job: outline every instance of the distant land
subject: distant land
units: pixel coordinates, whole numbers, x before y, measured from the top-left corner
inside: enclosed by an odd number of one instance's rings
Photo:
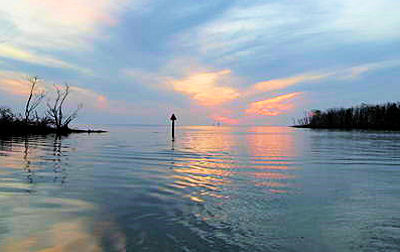
[[[324,111],[318,110],[314,110],[306,115],[306,116],[298,120],[296,125],[292,126],[299,128],[330,129],[360,129],[383,130],[400,130],[400,103],[389,102],[384,104],[374,105],[366,104],[362,104],[358,106],[347,108],[332,108]]]

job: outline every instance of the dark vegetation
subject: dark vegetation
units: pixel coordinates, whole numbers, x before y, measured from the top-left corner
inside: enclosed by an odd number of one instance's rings
[[[106,131],[94,130],[85,130],[71,129],[69,126],[72,121],[77,118],[78,112],[82,107],[82,105],[78,105],[74,111],[67,113],[64,110],[64,106],[67,99],[70,94],[70,88],[67,83],[62,87],[54,85],[56,95],[53,101],[49,100],[47,103],[47,108],[43,116],[39,116],[36,109],[41,105],[46,95],[44,91],[38,91],[38,85],[40,81],[39,77],[35,76],[27,79],[30,85],[30,90],[25,107],[24,114],[15,114],[9,107],[0,106],[0,134],[43,134],[54,133],[58,134],[81,133],[101,133]]]
[[[400,102],[396,103],[389,103],[378,105],[374,105],[362,104],[359,106],[348,108],[343,108],[329,109],[325,111],[314,110],[298,121],[295,127],[310,128],[341,129],[361,129],[384,130],[400,130]]]

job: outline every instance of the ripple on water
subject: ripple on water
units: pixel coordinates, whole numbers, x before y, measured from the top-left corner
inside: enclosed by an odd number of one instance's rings
[[[309,131],[277,127],[179,127],[177,140],[173,144],[168,140],[169,132],[162,128],[135,127],[117,128],[104,135],[71,135],[67,137],[45,136],[0,138],[0,250],[74,250],[79,247],[89,250],[168,250],[208,251],[212,250],[241,251],[350,251],[368,247],[395,251],[399,249],[397,238],[399,233],[397,213],[400,192],[398,170],[400,155],[399,146],[400,134],[379,133]]]

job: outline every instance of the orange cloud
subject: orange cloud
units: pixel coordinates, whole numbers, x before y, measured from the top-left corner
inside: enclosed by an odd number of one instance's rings
[[[294,104],[292,103],[293,99],[301,94],[301,92],[296,92],[288,94],[279,96],[265,100],[251,103],[250,104],[248,109],[245,110],[246,114],[262,115],[271,116],[276,116],[281,114],[294,108]]]
[[[311,81],[322,79],[327,77],[331,74],[303,74],[305,75],[300,75],[292,77],[280,79],[276,79],[267,81],[259,82],[254,84],[247,93],[249,95],[253,95],[257,93],[264,92],[268,92],[281,89],[300,83],[300,82]]]
[[[169,82],[174,90],[189,96],[199,104],[205,106],[213,106],[228,102],[239,97],[240,95],[239,91],[233,88],[225,86],[221,86],[220,84],[226,76],[232,72],[229,70],[223,70],[216,72],[206,72],[193,74],[183,79],[179,80],[172,80]]]
[[[23,81],[12,79],[1,79],[0,82],[0,88],[1,90],[10,94],[20,96],[24,96],[29,94],[29,87]]]
[[[21,73],[17,72],[5,71],[0,71],[0,90],[5,93],[17,96],[25,96],[29,95],[30,89],[30,84],[27,79],[28,75]],[[35,90],[35,93],[40,93],[45,91],[46,89],[45,85],[46,84],[41,81],[40,80]]]

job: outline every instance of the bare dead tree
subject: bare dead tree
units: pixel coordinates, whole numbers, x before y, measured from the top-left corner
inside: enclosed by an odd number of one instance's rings
[[[31,86],[30,92],[25,108],[25,120],[27,123],[30,118],[32,112],[36,110],[37,106],[38,107],[45,96],[45,92],[44,91],[35,94],[35,89],[40,80],[41,79],[37,76],[32,76],[34,77],[28,77],[27,79]]]
[[[82,104],[78,105],[76,109],[71,113],[67,116],[64,115],[63,107],[65,102],[67,98],[70,93],[70,86],[67,84],[65,84],[64,88],[58,87],[60,86],[54,85],[54,86],[56,90],[56,97],[53,104],[49,103],[46,104],[48,108],[46,112],[46,115],[50,118],[52,122],[55,126],[57,130],[63,129],[67,129],[69,124],[75,119],[76,119],[79,111],[82,107]]]

